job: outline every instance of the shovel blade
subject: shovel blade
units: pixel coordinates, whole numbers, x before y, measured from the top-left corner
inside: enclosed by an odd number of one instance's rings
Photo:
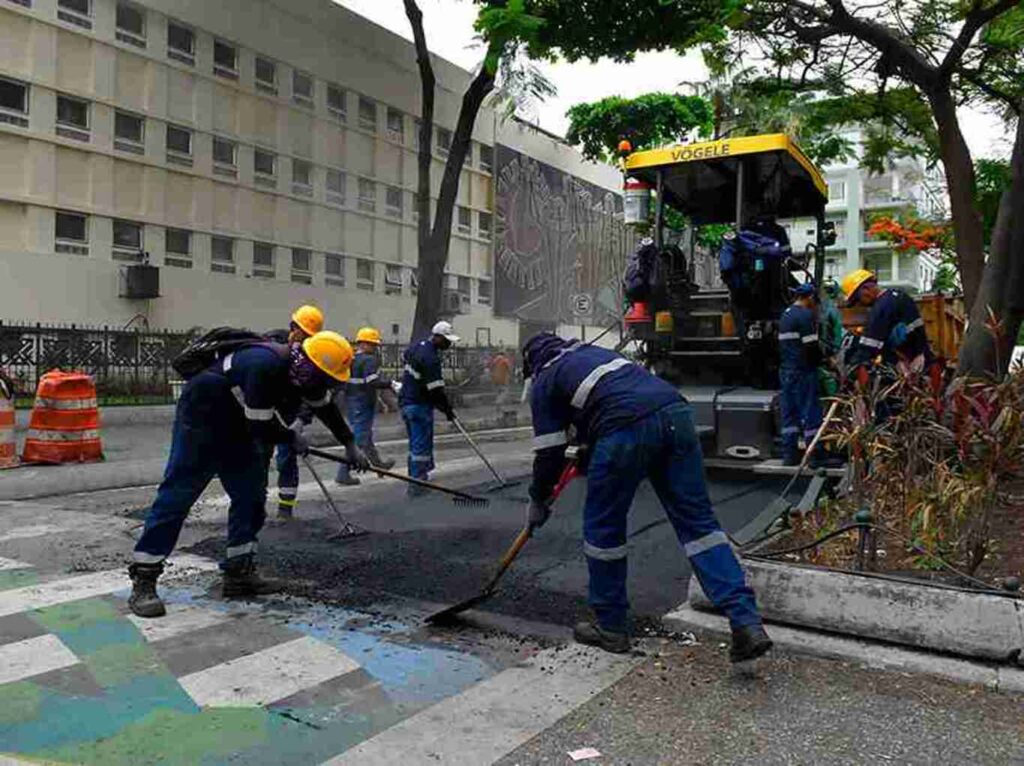
[[[426,624],[437,625],[446,625],[457,621],[458,615],[472,608],[486,600],[493,594],[493,591],[485,591],[461,602],[428,616],[425,620]]]

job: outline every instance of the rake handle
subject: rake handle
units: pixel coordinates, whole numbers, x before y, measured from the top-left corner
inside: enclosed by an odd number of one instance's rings
[[[342,531],[345,532],[353,528],[352,524],[346,520],[337,507],[334,501],[323,482],[319,476],[308,456],[303,456],[304,463],[318,485],[328,505],[342,525]]]
[[[453,416],[452,421],[456,428],[499,483],[504,486],[506,482],[493,466],[472,438],[461,422],[457,417]]]

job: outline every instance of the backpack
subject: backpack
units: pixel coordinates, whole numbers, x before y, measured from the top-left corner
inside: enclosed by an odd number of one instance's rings
[[[637,250],[628,257],[625,272],[623,278],[623,290],[625,298],[631,302],[644,301],[650,297],[652,290],[652,279],[658,252],[652,239],[644,238]]]
[[[171,363],[172,368],[185,380],[193,378],[228,353],[243,347],[267,342],[265,337],[248,330],[229,327],[215,327],[189,342]]]

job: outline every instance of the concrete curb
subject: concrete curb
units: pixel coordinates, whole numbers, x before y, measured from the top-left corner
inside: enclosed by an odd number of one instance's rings
[[[788,626],[769,624],[767,629],[776,647],[789,649],[803,654],[857,662],[871,668],[927,674],[960,683],[983,686],[993,690],[1012,693],[1024,693],[1024,670],[935,654],[929,652],[887,645],[859,639]],[[728,622],[724,617],[695,609],[688,604],[684,604],[661,618],[664,629],[672,631],[706,631],[716,635],[728,636],[730,632]]]
[[[917,584],[811,567],[748,559],[742,562],[766,619],[778,622],[864,638],[999,662],[1013,661],[1024,653],[1024,601],[1010,597],[962,590],[925,583]],[[698,608],[711,608],[710,602],[694,578],[691,583],[690,604]]]

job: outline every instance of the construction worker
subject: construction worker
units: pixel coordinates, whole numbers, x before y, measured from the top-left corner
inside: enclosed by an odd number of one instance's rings
[[[278,474],[278,519],[289,520],[293,518],[297,500],[299,477],[297,456],[289,443],[277,444],[275,455],[275,461]],[[311,305],[303,305],[293,312],[288,329],[275,330],[265,334],[267,338],[278,343],[287,344],[300,344],[307,338],[323,330],[324,318],[320,309]],[[303,428],[312,422],[312,412],[307,406],[301,405],[296,417]]]
[[[799,286],[793,290],[794,301],[781,315],[778,335],[780,359],[780,405],[782,424],[783,465],[795,466],[800,464],[799,440],[801,433],[808,445],[821,427],[823,417],[819,393],[818,369],[824,359],[819,338],[816,315],[817,290],[812,281]],[[815,465],[823,459],[823,453],[813,456]]]
[[[226,555],[221,565],[225,598],[272,592],[274,586],[258,577],[255,564],[256,539],[265,519],[267,453],[271,445],[289,443],[297,454],[304,455],[310,447],[294,422],[301,402],[305,402],[345,448],[348,459],[361,470],[369,465],[343,416],[332,403],[331,387],[349,378],[353,349],[342,336],[325,330],[291,346],[265,342],[244,346],[216,360],[184,386],[177,408],[171,450],[165,474],[137,545],[129,571],[133,586],[128,605],[138,617],[158,617],[166,612],[155,588],[167,556],[172,552],[190,508],[214,476],[218,476],[230,499]]]
[[[413,343],[403,354],[404,370],[400,395],[400,405],[409,440],[408,473],[415,478],[426,479],[434,468],[433,449],[433,413],[435,408],[443,413],[450,422],[456,417],[446,393],[441,362],[441,354],[459,340],[448,321],[439,321],[433,326],[430,338]],[[420,488],[410,485],[408,489],[409,496],[416,496],[423,493]]]
[[[819,392],[822,397],[833,397],[839,392],[839,384],[837,373],[837,358],[841,351],[845,334],[842,317],[837,303],[841,298],[839,285],[833,278],[827,278],[823,286],[823,293],[820,297],[819,316],[819,333],[824,359],[818,370]]]
[[[550,516],[549,498],[562,470],[570,424],[590,454],[583,522],[584,551],[589,569],[589,603],[597,619],[575,625],[575,640],[616,653],[629,651],[627,579],[627,515],[639,483],[646,478],[651,482],[705,592],[731,621],[733,662],[759,657],[771,647],[751,590],[726,535],[716,519],[704,481],[701,448],[686,400],[669,384],[609,350],[564,339],[548,332],[531,337],[524,348],[524,375],[532,378],[531,399],[535,454],[527,522],[533,530],[542,526]]]
[[[356,442],[373,465],[389,469],[394,466],[394,460],[381,458],[373,441],[373,426],[377,405],[377,392],[382,389],[389,390],[401,387],[379,372],[380,362],[379,351],[381,343],[381,334],[376,328],[364,327],[358,330],[356,337],[356,352],[352,365],[351,376],[345,385],[345,401],[347,418],[353,430]],[[359,479],[351,474],[350,466],[342,464],[337,471],[336,482],[345,485],[359,485]]]

